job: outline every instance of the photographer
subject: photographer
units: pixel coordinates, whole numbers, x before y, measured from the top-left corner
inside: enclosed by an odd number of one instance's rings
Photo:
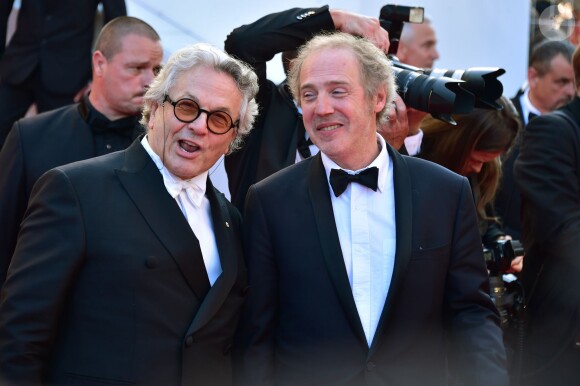
[[[319,8],[295,8],[267,15],[249,24],[238,27],[229,34],[225,42],[225,49],[228,53],[241,59],[252,66],[259,78],[259,92],[257,98],[260,108],[260,112],[252,131],[241,149],[225,157],[225,163],[232,203],[242,210],[249,186],[284,168],[315,154],[319,150],[308,140],[302,121],[302,116],[289,91],[285,81],[278,85],[267,79],[266,68],[267,64],[277,53],[284,53],[286,67],[288,71],[288,60],[292,58],[297,48],[318,32],[336,30],[369,38],[374,44],[386,53],[390,44],[388,34],[380,25],[378,19],[324,6]],[[405,108],[399,99],[398,111]],[[406,136],[406,126],[400,128]]]
[[[418,156],[439,164],[459,174],[468,177],[472,188],[477,211],[480,223],[480,231],[483,245],[489,245],[499,239],[511,238],[502,231],[500,219],[495,215],[492,203],[499,185],[501,174],[500,156],[508,152],[514,142],[521,126],[517,113],[511,102],[506,97],[501,97],[498,101],[502,108],[501,110],[475,108],[468,114],[457,115],[453,117],[457,124],[455,125],[428,116],[422,123],[424,134],[421,151]],[[523,255],[512,261],[511,273],[521,271],[523,262]]]
[[[439,54],[437,50],[437,40],[435,31],[429,18],[425,18],[423,23],[405,23],[402,30],[398,49],[396,55],[400,62],[420,68],[432,68],[435,61],[439,58]],[[401,149],[402,154],[416,155],[420,150],[421,142],[423,135],[420,125],[422,120],[428,113],[411,108],[407,110],[407,114],[409,125],[409,132],[405,142],[405,147]]]

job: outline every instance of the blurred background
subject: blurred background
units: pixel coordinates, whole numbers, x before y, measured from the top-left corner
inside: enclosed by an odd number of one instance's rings
[[[512,97],[525,82],[530,44],[542,36],[560,39],[565,37],[578,46],[580,33],[579,22],[580,0],[399,0],[395,3],[373,0],[356,1],[338,0],[329,1],[263,0],[242,1],[224,0],[206,1],[160,0],[126,0],[128,14],[141,18],[151,24],[161,35],[167,58],[172,51],[187,44],[203,41],[221,48],[228,33],[238,26],[249,23],[266,14],[294,7],[315,7],[324,5],[378,17],[381,7],[387,4],[393,4],[424,7],[426,16],[431,19],[437,35],[440,58],[434,65],[440,69],[464,69],[472,67],[503,67],[507,72],[500,78],[506,96]],[[284,77],[280,59],[276,58],[269,64],[268,73],[272,80],[281,81]],[[13,13],[17,12],[20,0],[16,0]]]
[[[378,17],[382,7],[387,4],[424,7],[426,17],[430,18],[438,39],[437,47],[440,55],[434,67],[438,69],[466,69],[474,67],[501,67],[507,72],[499,78],[503,85],[505,97],[512,98],[526,82],[529,51],[534,42],[544,37],[555,39],[567,39],[577,46],[580,42],[580,0],[399,0],[395,3],[373,0],[336,0],[328,1],[262,0],[242,1],[224,0],[202,1],[166,0],[126,0],[128,14],[143,19],[153,26],[161,36],[166,58],[175,50],[185,45],[197,42],[207,42],[221,48],[228,34],[238,26],[250,23],[267,14],[295,7],[317,7],[325,5],[366,15]],[[215,185],[230,198],[225,173],[221,159],[210,172]],[[268,77],[277,83],[285,79],[279,55],[268,64]],[[16,0],[11,18],[12,26],[19,7],[19,0]],[[34,115],[34,106],[29,113]]]

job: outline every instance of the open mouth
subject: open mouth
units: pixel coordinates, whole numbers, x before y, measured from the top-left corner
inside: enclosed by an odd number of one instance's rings
[[[182,140],[179,141],[179,146],[185,151],[189,153],[192,153],[200,149],[200,148],[198,145]]]

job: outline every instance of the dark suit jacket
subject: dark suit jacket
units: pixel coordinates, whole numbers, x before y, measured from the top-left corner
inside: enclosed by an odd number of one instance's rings
[[[520,240],[522,236],[521,209],[521,200],[520,191],[516,184],[513,170],[515,161],[519,155],[521,139],[523,135],[524,125],[525,120],[523,116],[522,108],[520,100],[523,91],[521,91],[511,100],[516,108],[520,117],[522,125],[521,132],[507,154],[502,159],[502,173],[499,187],[495,199],[495,210],[497,214],[502,220],[502,226],[505,233],[511,236],[515,240]]]
[[[61,94],[74,94],[87,84],[91,76],[91,53],[95,29],[95,19],[99,2],[103,4],[103,22],[105,23],[118,16],[122,16],[127,14],[124,0],[22,0],[18,15],[17,28],[9,44],[5,46],[7,21],[15,0],[1,0],[0,5],[0,81],[9,84],[20,84],[32,74],[36,67],[40,67],[40,78],[46,88]]]
[[[0,377],[2,385],[88,385],[231,385],[230,349],[242,302],[246,279],[241,248],[241,215],[208,181],[206,194],[210,202],[214,229],[223,272],[206,295],[200,286],[207,277],[198,242],[175,200],[167,193],[160,171],[138,141],[126,150],[53,169],[36,183],[0,303]]]
[[[576,123],[576,127],[569,121],[554,113],[543,115],[534,119],[528,125],[522,141],[520,154],[515,164],[515,178],[522,195],[524,212],[524,236],[523,240],[526,256],[522,274],[528,296],[529,335],[526,340],[526,371],[530,377],[524,384],[544,384],[577,385],[579,377],[578,366],[580,359],[580,294],[577,284],[580,279],[580,99],[578,95],[573,101],[560,110]]]
[[[0,230],[0,287],[2,286],[11,257],[15,247],[20,223],[24,215],[33,185],[43,173],[55,167],[103,154],[101,150],[111,152],[124,149],[131,143],[131,138],[116,138],[114,133],[102,134],[110,140],[110,149],[95,149],[95,134],[87,122],[82,102],[20,120],[15,123],[0,152]],[[142,127],[136,126],[132,138],[136,138],[142,131]]]
[[[325,30],[333,31],[335,28],[327,6],[319,8],[295,8],[266,16],[250,24],[241,26],[230,33],[225,42],[225,49],[228,53],[241,59],[251,65],[258,76],[259,82],[259,91],[256,99],[261,109],[252,131],[246,139],[243,147],[225,158],[225,163],[232,203],[242,211],[246,194],[250,185],[295,162],[298,139],[298,122],[301,118],[289,92],[284,86],[280,87],[267,79],[266,69],[267,63],[278,53],[296,49],[316,33]]]
[[[369,349],[358,315],[346,271],[334,220],[327,178],[319,155],[287,168],[250,187],[246,206],[244,246],[248,269],[249,289],[238,333],[241,350],[241,363],[247,385],[427,385],[431,386],[446,385],[446,361],[454,361],[453,374],[462,377],[468,385],[507,385],[504,351],[497,312],[487,292],[489,288],[473,201],[467,180],[433,163],[400,155],[388,145],[394,171],[396,226],[396,253],[393,277],[375,337]],[[445,356],[447,352],[454,353],[454,358]]]

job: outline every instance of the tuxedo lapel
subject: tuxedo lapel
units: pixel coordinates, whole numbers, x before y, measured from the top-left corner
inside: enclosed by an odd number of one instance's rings
[[[235,282],[238,271],[238,255],[236,235],[233,223],[226,205],[226,200],[221,194],[217,192],[208,177],[207,184],[206,194],[210,202],[211,212],[215,236],[222,268],[222,273],[214,283],[201,305],[189,329],[188,334],[192,333],[204,326],[215,314],[223,304]]]
[[[393,179],[395,203],[396,229],[396,247],[394,269],[389,289],[385,303],[369,353],[369,357],[377,350],[381,341],[380,337],[385,329],[388,320],[388,316],[392,315],[391,308],[394,301],[397,297],[402,282],[405,275],[411,254],[412,242],[412,203],[413,191],[408,167],[404,157],[399,154],[391,147],[387,144],[389,155],[393,165]]]
[[[361,342],[367,345],[366,339],[353,296],[344,262],[337,231],[330,197],[330,193],[324,168],[320,154],[312,158],[309,169],[308,177],[308,191],[311,200],[316,221],[316,227],[318,232],[325,262],[340,302],[348,319]]]
[[[115,171],[121,183],[153,231],[174,259],[189,285],[200,300],[204,298],[210,285],[198,241],[174,199],[168,193],[164,185],[162,176],[156,166],[140,143],[138,138],[126,151],[126,158],[124,168]]]

